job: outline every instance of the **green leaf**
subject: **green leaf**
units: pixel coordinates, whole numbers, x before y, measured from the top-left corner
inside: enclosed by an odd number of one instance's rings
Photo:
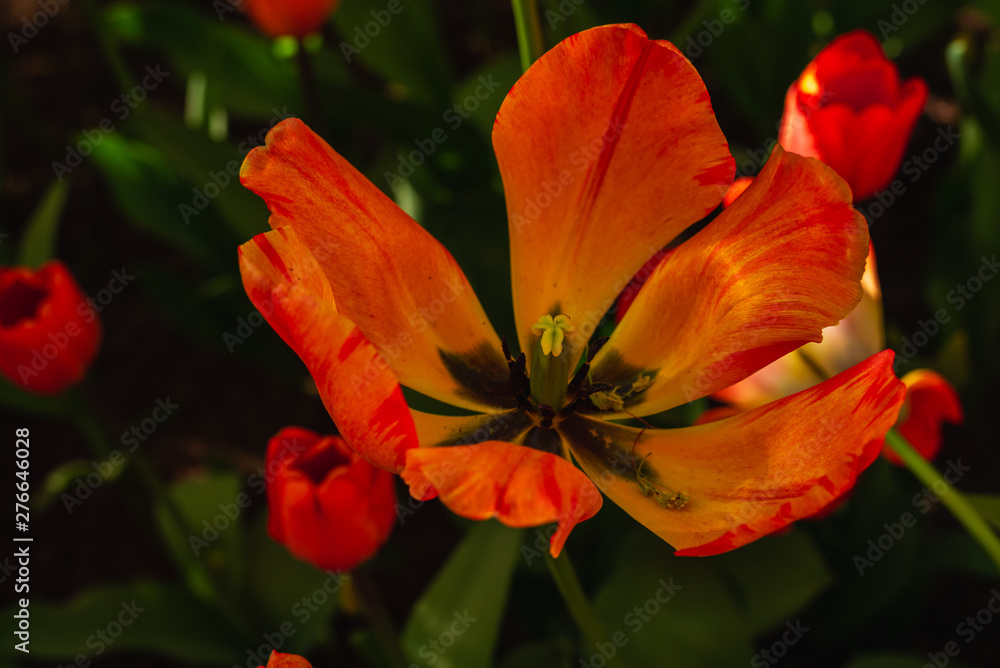
[[[107,11],[108,25],[126,43],[160,51],[168,58],[169,80],[173,86],[182,87],[186,79],[197,72],[203,74],[210,99],[234,115],[247,118],[268,118],[277,102],[299,105],[295,63],[274,57],[269,39],[244,28],[237,20],[221,21],[209,3],[198,9],[171,2],[140,4],[123,3],[113,6]],[[233,10],[226,18],[234,16],[237,12]]]
[[[231,583],[241,576],[243,545],[241,516],[245,509],[249,495],[242,491],[242,482],[234,473],[221,473],[175,482],[170,486],[169,493],[186,526],[184,535],[178,532],[179,527],[169,520],[166,508],[161,501],[156,508],[156,515],[160,525],[160,529],[172,552],[183,560],[191,552],[212,570],[226,573]]]
[[[267,229],[268,211],[263,201],[239,183],[239,170],[244,158],[259,137],[252,137],[236,146],[211,141],[204,132],[188,128],[177,118],[148,109],[146,114],[134,116],[135,122],[145,139],[158,149],[191,186],[182,200],[174,203],[172,208],[178,221],[192,226],[204,223],[202,216],[207,209],[214,210],[227,225],[240,243]],[[271,125],[276,124],[284,112],[271,117]]]
[[[129,140],[119,135],[110,135],[94,148],[92,158],[107,180],[117,205],[129,222],[203,263],[212,263],[211,246],[205,240],[200,227],[187,225],[178,210],[178,203],[190,197],[190,191],[177,177],[161,152],[147,144]]]
[[[831,583],[832,577],[815,545],[805,531],[793,530],[790,534],[766,537],[716,559],[719,566],[730,575],[739,592],[738,599],[750,631],[755,634],[767,631],[790,619],[821,591]]]
[[[447,104],[450,98],[451,75],[442,40],[437,29],[437,23],[430,3],[396,0],[387,4],[386,0],[356,0],[341,4],[333,19],[343,40],[336,46],[348,62],[359,61],[401,89],[403,94],[432,107]],[[388,6],[400,7],[400,11],[391,13]]]
[[[350,581],[350,575],[323,571],[292,556],[285,547],[267,536],[267,515],[262,513],[250,532],[246,549],[247,559],[247,576],[245,589],[258,608],[267,628],[271,630],[279,630],[283,624],[291,623],[295,633],[287,634],[287,644],[280,648],[282,652],[304,654],[328,627],[331,618],[338,606],[340,588]],[[263,476],[251,479],[248,493],[255,504],[264,504]]]
[[[53,603],[32,598],[30,612],[30,650],[32,657],[44,660],[64,659],[82,655],[91,659],[109,653],[129,650],[169,656],[184,662],[203,664],[232,665],[245,649],[244,642],[227,630],[226,622],[176,584],[143,580],[89,589],[68,601]],[[19,656],[12,643],[5,643],[7,657]],[[4,618],[11,619],[16,609],[9,608],[3,612]]]
[[[691,668],[743,665],[754,652],[744,614],[735,600],[714,558],[695,559],[675,557],[668,545],[650,532],[631,535],[622,545],[617,564],[594,598],[594,605],[610,637],[601,646],[584,648],[584,659],[610,653],[612,644],[620,648],[628,666],[658,665]]]
[[[57,239],[57,230],[69,190],[70,180],[61,180],[50,185],[28,223],[19,251],[17,263],[34,269],[40,266],[55,255],[55,247]]]
[[[510,529],[492,520],[476,523],[414,607],[402,636],[403,647],[414,661],[432,663],[440,668],[453,668],[483,667],[491,665],[510,582],[518,558],[524,532]]]

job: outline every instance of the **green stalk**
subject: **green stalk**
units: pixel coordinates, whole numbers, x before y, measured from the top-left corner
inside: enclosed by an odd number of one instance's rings
[[[596,649],[597,643],[607,643],[611,636],[606,631],[603,624],[586,598],[578,578],[566,552],[564,551],[558,559],[553,558],[546,552],[546,563],[570,613],[584,637],[588,647]],[[627,668],[619,652],[607,660],[608,668]]]
[[[519,51],[522,70],[526,71],[531,65],[536,60],[544,53],[545,49],[538,13],[537,0],[512,0]]]
[[[369,577],[367,573],[359,569],[351,573],[355,592],[362,611],[369,619],[380,641],[386,657],[394,668],[407,668],[410,664],[402,647],[399,640],[399,635],[383,603],[373,579]]]
[[[893,428],[886,434],[886,443],[902,460],[910,471],[930,489],[944,487],[944,492],[936,495],[987,553],[1000,571],[1000,539],[986,521],[958,490],[952,487],[940,472],[920,455],[906,439]]]

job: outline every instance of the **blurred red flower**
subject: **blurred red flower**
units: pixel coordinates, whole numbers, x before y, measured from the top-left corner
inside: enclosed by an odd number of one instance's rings
[[[35,271],[25,267],[0,267],[0,373],[17,386],[38,394],[55,394],[81,380],[94,357],[101,341],[102,331],[100,320],[76,281],[63,263],[54,259]]]
[[[246,9],[251,19],[258,29],[272,37],[289,36],[301,38],[319,31],[326,20],[338,6],[340,0],[246,0]]]
[[[387,539],[395,520],[394,476],[367,463],[338,436],[322,436],[300,427],[286,427],[270,439],[267,452],[269,531],[273,538],[284,545],[297,557],[326,570],[349,570],[371,557]]]
[[[859,201],[886,187],[899,167],[905,148],[917,119],[924,107],[928,92],[925,82],[917,76],[901,83],[895,65],[886,58],[876,38],[868,32],[858,30],[838,37],[819,53],[788,90],[778,141],[786,150],[804,156],[818,158],[833,168],[851,187],[855,201]]]
[[[303,658],[296,655],[279,653],[273,650],[268,662],[266,668],[312,668],[311,664]],[[264,665],[258,668],[265,668]]]

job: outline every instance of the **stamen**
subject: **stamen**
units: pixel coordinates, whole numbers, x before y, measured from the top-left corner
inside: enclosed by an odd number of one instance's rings
[[[550,315],[543,315],[532,327],[533,333],[541,335],[540,345],[543,355],[557,357],[562,353],[565,334],[575,332],[575,328],[571,324],[568,316],[561,314],[554,317]]]

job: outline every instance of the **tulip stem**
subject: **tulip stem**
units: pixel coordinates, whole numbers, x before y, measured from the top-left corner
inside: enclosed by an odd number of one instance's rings
[[[987,553],[1000,572],[1000,539],[987,522],[959,491],[952,487],[941,473],[920,455],[906,439],[893,428],[886,434],[886,443],[892,451],[896,453],[914,475],[937,495],[943,503]],[[938,489],[945,490],[939,494]]]
[[[316,75],[311,53],[306,48],[304,41],[300,39],[297,46],[296,55],[301,90],[308,124],[319,134],[324,134],[323,119],[320,111],[321,107],[319,101]]]
[[[605,629],[603,624],[583,592],[580,582],[565,549],[559,558],[554,558],[546,552],[546,563],[570,613],[584,637],[587,651],[597,650],[598,643],[607,643],[611,637]],[[627,668],[619,652],[607,659],[606,665],[610,668]]]
[[[191,533],[181,512],[151,465],[138,451],[130,455],[132,464],[145,484],[154,500],[163,504],[167,521],[173,525],[171,529],[175,535],[186,536]],[[89,444],[96,457],[103,459],[110,459],[113,453],[103,429],[96,420],[78,393],[73,393],[70,404],[72,418],[79,432]],[[219,593],[211,576],[207,570],[194,554],[184,550],[174,550],[168,549],[185,575],[190,589],[204,600],[211,602],[219,600]]]
[[[351,573],[354,585],[354,590],[361,608],[371,622],[391,665],[397,668],[407,668],[410,664],[400,643],[398,634],[390,616],[386,610],[374,581],[364,572],[359,569]]]
[[[545,49],[538,13],[537,0],[511,0],[513,9],[522,70],[526,71],[531,65],[536,60],[544,53]]]

